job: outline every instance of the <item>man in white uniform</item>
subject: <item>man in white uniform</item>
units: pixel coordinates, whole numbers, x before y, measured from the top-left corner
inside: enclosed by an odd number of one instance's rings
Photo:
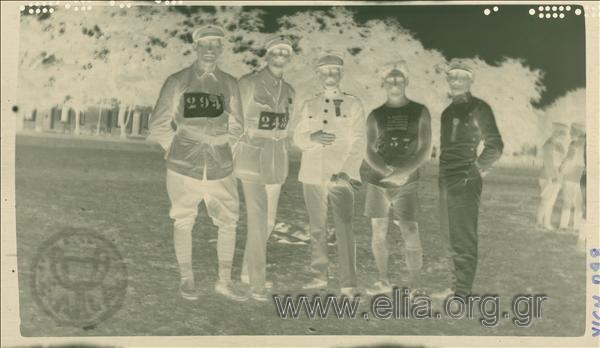
[[[219,279],[214,286],[216,292],[230,299],[238,301],[246,300],[247,296],[236,288],[231,280],[231,270],[235,247],[236,230],[239,212],[239,202],[236,179],[233,175],[232,147],[242,134],[243,120],[240,96],[236,79],[218,68],[217,61],[222,52],[223,29],[215,26],[205,26],[193,32],[194,45],[198,58],[192,65],[168,77],[160,92],[159,98],[149,121],[150,139],[159,143],[165,149],[167,190],[171,203],[170,216],[174,221],[174,246],[181,276],[180,293],[183,298],[193,300],[198,298],[192,266],[192,232],[200,203],[204,200],[210,217],[218,229],[217,251]]]
[[[366,143],[366,123],[361,101],[357,97],[341,92],[340,86],[343,70],[343,59],[340,54],[328,52],[320,55],[318,62],[317,73],[323,87],[323,91],[305,102],[301,109],[300,120],[294,131],[294,141],[302,151],[302,158],[299,179],[303,184],[304,197],[310,221],[312,260],[311,265],[315,278],[305,285],[303,289],[315,289],[327,287],[328,282],[327,227],[328,200],[333,208],[339,263],[339,280],[342,294],[353,297],[356,293],[355,241],[352,222],[354,215],[354,189],[360,185],[359,169],[365,153]]]
[[[242,181],[248,217],[248,231],[241,277],[242,281],[251,285],[251,296],[256,300],[267,301],[265,273],[267,241],[273,229],[281,186],[287,177],[288,171],[288,160],[287,145],[288,127],[293,108],[295,97],[294,89],[283,79],[283,72],[290,60],[293,51],[291,41],[281,37],[275,37],[266,43],[266,57],[267,65],[259,71],[245,75],[239,80],[239,84],[244,114],[245,132],[236,150],[235,169],[236,176]]]

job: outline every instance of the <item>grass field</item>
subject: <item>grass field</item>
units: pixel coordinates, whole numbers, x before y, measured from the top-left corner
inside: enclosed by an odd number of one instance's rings
[[[575,235],[539,232],[533,226],[538,193],[535,172],[521,169],[498,168],[485,179],[479,224],[480,256],[474,291],[479,294],[495,294],[501,297],[501,311],[509,311],[511,298],[520,294],[546,294],[550,299],[543,306],[543,316],[527,328],[516,327],[511,320],[502,319],[496,328],[483,328],[477,320],[410,320],[345,319],[279,319],[273,302],[262,303],[251,301],[242,304],[230,302],[214,294],[212,285],[216,278],[216,228],[212,226],[202,205],[194,233],[194,259],[195,275],[203,295],[198,302],[185,301],[178,296],[178,274],[173,251],[168,199],[165,187],[165,170],[161,152],[150,145],[57,138],[18,136],[16,152],[16,208],[21,321],[22,334],[26,336],[236,335],[473,335],[578,336],[583,334],[585,321],[585,258],[575,250]],[[127,265],[129,281],[124,305],[114,316],[89,330],[59,326],[39,309],[32,298],[29,282],[30,266],[36,251],[43,241],[68,227],[83,227],[92,229],[114,241]],[[430,293],[448,287],[445,244],[438,230],[436,165],[430,164],[422,177],[420,197],[421,205],[420,223],[425,257],[425,279]],[[270,243],[268,249],[268,277],[275,282],[274,294],[298,294],[302,284],[309,279],[309,246]],[[367,220],[361,216],[365,193],[360,191],[356,204],[357,263],[360,287],[370,285],[377,277],[370,247],[370,231]],[[300,186],[297,180],[298,162],[291,163],[290,176],[283,189],[277,220],[302,227],[308,222]],[[393,282],[401,286],[405,280],[406,269],[402,257],[402,241],[397,230],[392,230],[389,239],[391,250],[390,268]],[[242,203],[233,276],[238,278],[246,233],[245,209]],[[335,248],[330,248],[333,275],[336,270]],[[329,293],[338,290],[334,279],[330,284]],[[368,311],[365,303],[359,310]]]

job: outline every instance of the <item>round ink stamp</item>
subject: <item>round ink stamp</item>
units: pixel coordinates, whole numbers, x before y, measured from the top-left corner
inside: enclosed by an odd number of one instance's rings
[[[32,264],[31,273],[31,287],[34,299],[44,312],[56,320],[58,324],[87,328],[92,327],[107,319],[120,309],[125,299],[127,284],[127,270],[123,259],[113,243],[105,237],[93,231],[82,229],[73,229],[53,235],[40,246]]]

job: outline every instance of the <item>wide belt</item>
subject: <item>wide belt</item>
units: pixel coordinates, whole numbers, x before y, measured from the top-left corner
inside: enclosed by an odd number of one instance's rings
[[[287,129],[282,129],[284,130],[279,129],[267,130],[251,128],[250,128],[246,130],[246,134],[251,137],[263,138],[270,139],[278,140],[286,138],[288,136],[288,132]]]
[[[177,132],[177,136],[178,136],[191,140],[201,143],[212,145],[222,145],[228,143],[229,139],[229,134],[214,135],[210,135],[202,132],[192,131],[185,130],[184,128],[179,128]]]

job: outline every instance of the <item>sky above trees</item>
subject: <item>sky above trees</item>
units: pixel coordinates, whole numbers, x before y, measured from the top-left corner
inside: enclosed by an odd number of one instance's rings
[[[382,5],[380,6],[346,6],[353,12],[353,16],[358,24],[363,24],[370,20],[394,19],[404,28],[410,31],[423,45],[425,49],[439,50],[446,58],[478,56],[489,64],[497,64],[505,57],[520,58],[527,65],[545,72],[541,81],[546,86],[539,101],[533,104],[537,107],[545,107],[571,90],[585,87],[585,28],[584,15],[575,16],[575,10],[581,6],[572,6],[570,11],[563,10],[564,18],[540,19],[538,6],[526,5],[505,5],[499,7],[499,11],[484,16],[484,9],[491,9],[493,5],[398,6]],[[277,19],[283,15],[289,15],[309,9],[330,10],[329,6],[308,7],[302,6],[279,6],[263,7],[264,31],[271,32],[279,30]],[[533,15],[529,14],[530,9],[536,10]],[[248,11],[259,7],[247,7]]]

